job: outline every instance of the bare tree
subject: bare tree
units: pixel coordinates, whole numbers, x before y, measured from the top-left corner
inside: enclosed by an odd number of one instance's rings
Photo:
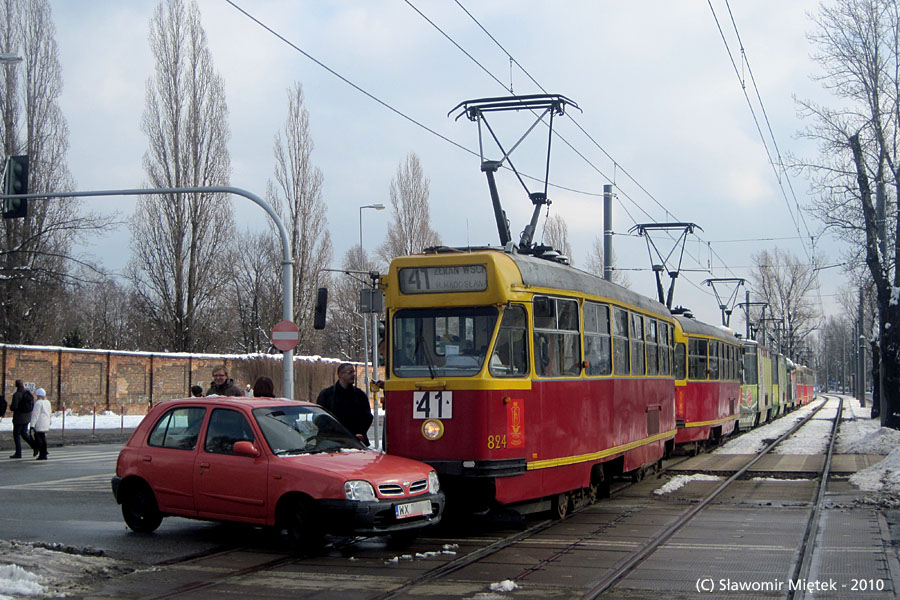
[[[808,101],[800,102],[806,116],[814,122],[803,134],[818,142],[820,154],[814,161],[798,164],[813,175],[819,194],[813,210],[832,229],[856,246],[849,259],[863,260],[875,284],[879,316],[880,356],[883,375],[884,407],[881,416],[883,425],[900,428],[900,305],[891,298],[900,284],[896,267],[900,249],[897,243],[900,219],[896,210],[900,183],[900,130],[897,116],[900,112],[900,11],[896,0],[841,0],[832,6],[822,5],[814,19],[818,29],[810,37],[818,49],[817,60],[824,70],[822,82],[839,99],[841,108],[835,109]],[[886,204],[885,251],[881,251],[875,196],[883,196]]]
[[[592,243],[592,249],[590,254],[588,255],[586,268],[589,272],[602,277],[604,274],[604,246],[602,237],[595,237]],[[618,271],[613,267],[611,279],[612,282],[630,289],[631,282],[623,271]],[[615,264],[615,257],[613,252],[613,259],[610,264]]]
[[[85,347],[119,350],[135,350],[140,349],[138,342],[146,325],[134,302],[134,293],[112,277],[105,276],[98,281],[89,281],[72,285],[64,296],[65,306],[60,312],[60,322],[67,325],[62,331],[66,333],[77,331],[84,340]]]
[[[176,351],[223,350],[230,349],[216,330],[215,313],[218,296],[227,289],[228,271],[225,265],[225,251],[235,236],[230,199],[220,194],[193,193],[180,195],[141,197],[131,223],[133,257],[127,272],[156,335],[146,343]],[[223,81],[214,69],[196,1],[164,0],[157,8],[151,21],[149,42],[156,61],[156,73],[147,83],[146,104],[142,125],[150,143],[143,162],[151,187],[190,187],[227,185],[230,174],[230,159],[227,146],[229,136]]]
[[[568,230],[567,225],[563,217],[559,214],[555,214],[546,220],[543,238],[543,243],[550,246],[562,254],[569,258],[570,264],[575,265],[574,260],[572,247],[568,239]]]
[[[27,154],[29,158],[29,192],[68,191],[74,187],[65,157],[68,146],[68,128],[58,103],[62,88],[62,77],[50,7],[48,0],[1,0],[0,5],[0,52],[22,56],[23,62],[0,66],[3,82],[0,103],[3,125],[0,131],[0,142],[6,156]],[[71,255],[72,244],[87,233],[103,230],[107,222],[80,210],[81,203],[72,199],[29,200],[28,216],[23,219],[2,219],[0,236],[0,336],[9,343],[54,342],[58,329],[57,312],[51,308],[63,291],[64,285],[73,279],[72,269],[84,261]]]
[[[320,334],[312,326],[317,288],[327,286],[329,281],[328,273],[323,271],[332,261],[332,246],[322,191],[323,177],[321,170],[312,164],[311,157],[314,146],[309,129],[309,114],[304,105],[302,86],[297,82],[288,92],[289,108],[283,131],[276,134],[274,143],[275,165],[275,183],[269,182],[266,194],[286,226],[291,244],[291,253],[295,262],[293,272],[294,320],[300,330],[299,352],[311,352],[317,347]]]
[[[363,251],[361,260],[360,246],[358,244],[348,249],[344,256],[340,267],[346,271],[333,277],[329,293],[328,325],[325,331],[329,350],[327,355],[344,359],[362,361],[364,357],[363,340],[363,316],[359,312],[360,289],[368,284],[364,274],[376,270],[378,266]]]
[[[816,286],[816,274],[813,265],[804,263],[789,253],[776,248],[774,252],[764,250],[752,257],[754,268],[750,273],[757,297],[768,304],[766,318],[779,320],[761,324],[761,328],[768,332],[781,343],[780,351],[792,358],[796,358],[794,351],[804,344],[804,340],[818,327],[819,314],[815,307],[812,296]]]
[[[429,213],[429,181],[425,176],[421,163],[415,153],[410,153],[398,167],[396,175],[390,185],[390,196],[393,222],[388,228],[387,238],[377,251],[378,257],[388,264],[395,257],[421,252],[424,248],[441,245],[440,236],[431,228]]]
[[[280,263],[281,259],[280,248],[276,248],[276,239],[270,231],[259,233],[244,232],[230,251],[228,262],[232,267],[229,294],[232,319],[236,324],[231,330],[234,336],[233,347],[245,353],[264,353],[272,350],[271,335],[272,326],[282,319],[282,287]]]

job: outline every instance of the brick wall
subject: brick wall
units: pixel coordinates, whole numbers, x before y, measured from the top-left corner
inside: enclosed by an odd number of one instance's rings
[[[179,353],[149,353],[24,346],[0,344],[2,349],[3,389],[9,402],[14,391],[16,378],[43,388],[55,410],[60,410],[63,405],[77,413],[89,412],[94,409],[119,411],[123,405],[129,414],[142,414],[152,404],[164,400],[189,396],[191,384],[201,385],[205,391],[212,381],[211,372],[214,367],[225,364],[236,383],[242,390],[247,383],[252,384],[260,376],[268,376],[274,381],[276,397],[282,395],[282,355],[195,355]],[[296,399],[314,401],[319,391],[334,382],[338,360],[318,357],[294,357],[294,394]],[[361,368],[359,385],[363,386]]]

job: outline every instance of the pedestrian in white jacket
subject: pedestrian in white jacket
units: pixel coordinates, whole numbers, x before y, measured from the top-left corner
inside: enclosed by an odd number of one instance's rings
[[[46,433],[50,429],[51,419],[51,407],[49,402],[46,398],[46,391],[42,388],[38,388],[35,393],[35,401],[30,423],[30,427],[34,430],[34,454],[38,455],[37,460],[47,460],[48,456],[47,446]]]

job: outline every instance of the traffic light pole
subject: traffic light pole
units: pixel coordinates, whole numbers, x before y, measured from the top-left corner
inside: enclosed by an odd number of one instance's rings
[[[278,216],[268,203],[256,195],[243,189],[229,186],[209,186],[205,187],[191,187],[135,189],[100,190],[14,195],[1,195],[0,200],[4,201],[9,198],[24,199],[114,196],[138,196],[195,193],[224,193],[242,196],[252,201],[264,209],[278,228],[282,242],[283,319],[293,321],[293,292],[292,288],[293,262],[290,252],[289,238],[283,224]],[[293,359],[293,350],[283,351],[283,396],[292,400],[294,396]]]

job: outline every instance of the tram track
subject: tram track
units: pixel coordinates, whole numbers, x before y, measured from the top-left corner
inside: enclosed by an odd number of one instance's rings
[[[702,500],[644,543],[640,548],[622,560],[593,584],[582,597],[585,600],[594,600],[620,582],[705,509],[724,491],[743,476],[753,466],[780,444],[789,438],[808,422],[827,405],[827,396],[826,401],[769,444],[752,460],[736,472]],[[811,542],[815,537],[827,484],[833,450],[842,411],[843,399],[839,397],[839,405],[835,419],[827,454],[827,458],[820,474],[820,484],[816,502],[808,521],[799,558],[794,570],[794,582],[808,571],[812,553]],[[795,598],[794,593],[789,591],[789,599]]]
[[[705,498],[669,523],[606,571],[603,576],[587,586],[584,598],[597,598],[620,582],[708,506],[735,481],[743,477],[753,465],[812,419],[827,403],[823,403],[765,447],[758,456],[730,477]],[[366,597],[376,600],[384,600],[407,597],[417,589],[449,579],[452,574],[497,554],[504,550],[529,541],[539,534],[567,521],[568,517],[564,520],[544,519],[510,535],[505,535],[461,556],[451,559],[390,584],[390,588]],[[307,558],[295,555],[282,555],[250,566],[211,573],[160,594],[149,596],[155,600],[188,597],[220,585],[229,585],[249,576],[266,573],[292,566],[303,565]],[[522,581],[564,555],[602,536],[604,532],[649,507],[650,503],[638,501],[620,511],[608,521],[584,532],[533,564],[522,568],[517,574],[507,578],[515,582]],[[802,577],[809,568],[811,544],[817,530],[819,510],[813,510],[804,539],[804,551],[795,569],[795,577]],[[166,566],[184,565],[214,556],[224,557],[230,554],[259,551],[259,548],[241,546],[228,549],[219,548],[201,556],[193,556]],[[619,480],[612,483],[609,496],[614,499],[621,496],[641,482]],[[357,539],[344,539],[329,544],[325,551],[340,551],[355,544]],[[662,474],[693,457],[688,456],[669,459],[657,475]],[[588,504],[570,512],[570,517],[596,506]],[[835,436],[833,432],[825,469],[829,466]],[[824,496],[824,487],[820,486],[817,507],[821,507]],[[834,422],[841,420],[839,410]],[[827,475],[822,475],[822,480],[827,483]]]

